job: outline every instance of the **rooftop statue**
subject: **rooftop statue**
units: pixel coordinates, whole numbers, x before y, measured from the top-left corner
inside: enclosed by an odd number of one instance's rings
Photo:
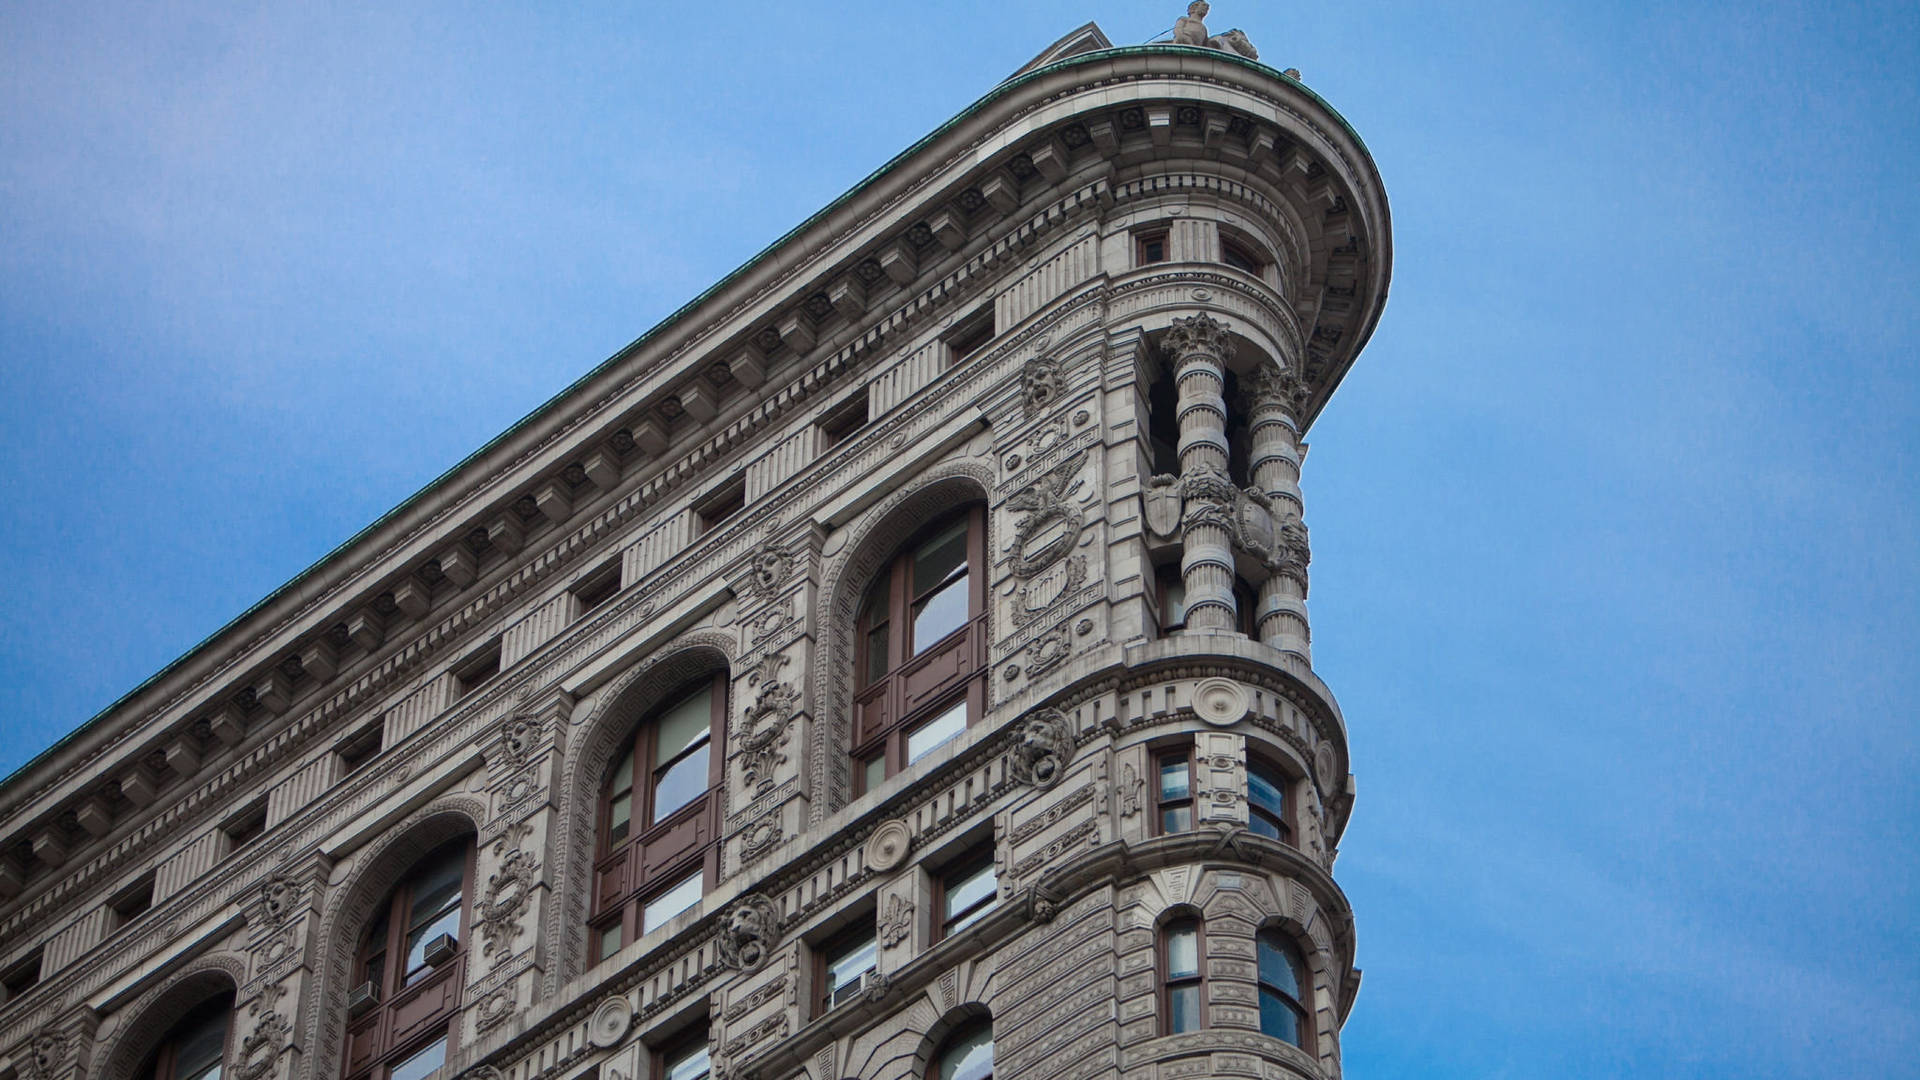
[[[1175,44],[1207,48],[1236,53],[1257,60],[1259,53],[1243,32],[1236,28],[1218,36],[1210,36],[1203,20],[1210,11],[1210,5],[1204,0],[1194,0],[1188,7],[1188,14],[1176,20],[1173,40]]]

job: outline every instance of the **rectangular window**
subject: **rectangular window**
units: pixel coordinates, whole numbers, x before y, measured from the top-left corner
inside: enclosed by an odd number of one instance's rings
[[[604,928],[599,932],[598,951],[599,960],[603,962],[618,953],[624,946],[624,927],[618,922]]]
[[[226,850],[229,854],[240,850],[264,834],[267,820],[267,803],[262,798],[220,826],[226,838]]]
[[[956,933],[972,925],[989,912],[997,896],[997,883],[992,850],[989,846],[950,868],[940,881],[940,939]]]
[[[585,577],[570,590],[573,599],[572,618],[578,619],[613,599],[622,588],[620,563],[616,559]]]
[[[702,1041],[678,1050],[662,1055],[662,1080],[703,1080],[711,1074],[709,1047]],[[704,1028],[706,1024],[702,1022],[699,1027]]]
[[[0,977],[0,1004],[14,1000],[37,984],[41,977],[43,951],[37,948],[25,958],[6,970]]]
[[[1232,241],[1222,239],[1222,260],[1224,264],[1253,276],[1259,276],[1261,272],[1261,262],[1245,247]]]
[[[993,307],[989,302],[958,321],[942,338],[946,348],[948,366],[957,365],[989,344],[996,334]]]
[[[1162,933],[1162,972],[1166,996],[1165,1007],[1166,1026],[1164,1034],[1174,1034],[1197,1030],[1204,1026],[1203,1015],[1202,931],[1198,921],[1190,919],[1168,925]]]
[[[403,1059],[392,1067],[389,1080],[422,1080],[440,1069],[445,1063],[447,1044],[444,1034],[433,1042]]]
[[[695,507],[695,514],[697,531],[703,533],[709,531],[744,508],[746,491],[744,475],[725,484]]]
[[[1162,754],[1157,758],[1156,787],[1157,819],[1160,833],[1168,834],[1190,831],[1194,826],[1194,812],[1192,800],[1192,775],[1191,748],[1184,748],[1177,751]]]
[[[154,893],[154,874],[150,872],[117,895],[109,903],[109,928],[115,928],[126,925],[152,908]]]
[[[643,936],[699,903],[703,894],[703,875],[697,872],[643,905],[640,931]]]
[[[827,944],[821,951],[819,1010],[822,1014],[834,1007],[858,996],[863,986],[866,975],[876,969],[877,961],[877,943],[874,929],[870,924],[858,927]]]
[[[382,748],[383,734],[383,720],[376,720],[336,745],[335,754],[339,765],[337,776],[342,779],[361,768],[375,758]]]
[[[820,451],[824,452],[844,442],[868,423],[869,417],[868,393],[864,388],[849,399],[833,408],[818,421]]]
[[[465,696],[498,675],[501,670],[501,647],[499,639],[495,639],[454,668],[456,698]]]
[[[1186,619],[1186,603],[1184,581],[1180,566],[1176,561],[1157,566],[1155,571],[1158,596],[1161,634],[1165,635],[1184,627]]]
[[[1136,265],[1143,266],[1167,261],[1170,257],[1167,231],[1163,229],[1137,234],[1135,238],[1136,246]]]
[[[1289,783],[1285,775],[1265,761],[1254,759],[1249,762],[1248,775],[1250,820],[1249,827],[1254,833],[1289,844],[1293,842],[1292,830],[1286,806],[1286,793]]]
[[[963,733],[966,728],[968,701],[963,697],[926,722],[906,733],[905,740],[906,763],[912,765],[936,748]]]

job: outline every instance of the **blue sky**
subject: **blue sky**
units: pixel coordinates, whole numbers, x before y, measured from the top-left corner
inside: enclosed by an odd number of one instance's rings
[[[1369,141],[1394,203],[1396,260],[1392,300],[1377,335],[1312,433],[1307,475],[1316,659],[1349,718],[1361,798],[1336,872],[1357,907],[1364,985],[1344,1041],[1349,1075],[1451,1077],[1911,1077],[1920,1047],[1920,662],[1920,406],[1915,301],[1920,292],[1920,14],[1900,3],[1222,3],[1210,22],[1244,28],[1274,66],[1295,66]],[[21,3],[0,8],[0,547],[9,570],[0,615],[0,772],[11,770],[527,412],[1089,17],[1122,44],[1156,37],[1183,3],[946,5],[305,5]]]

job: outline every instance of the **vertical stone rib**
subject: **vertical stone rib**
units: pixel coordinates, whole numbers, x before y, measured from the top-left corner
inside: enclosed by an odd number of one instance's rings
[[[1302,450],[1298,434],[1298,418],[1309,389],[1293,369],[1270,365],[1263,367],[1253,386],[1251,420],[1251,471],[1254,486],[1271,498],[1276,538],[1269,559],[1269,576],[1259,589],[1258,630],[1261,641],[1310,660],[1310,631],[1306,609],[1308,550],[1300,486]]]
[[[1166,338],[1166,348],[1173,355],[1178,400],[1179,454],[1182,489],[1186,504],[1182,529],[1182,574],[1187,606],[1186,627],[1191,630],[1232,630],[1238,627],[1233,593],[1234,571],[1228,521],[1233,505],[1233,489],[1227,475],[1228,449],[1226,438],[1225,365],[1230,345],[1225,327],[1204,313],[1175,321]]]

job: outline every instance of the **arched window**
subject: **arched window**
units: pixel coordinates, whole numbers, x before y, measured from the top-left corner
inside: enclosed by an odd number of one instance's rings
[[[135,1075],[135,1080],[221,1080],[222,1071],[233,1006],[233,995],[223,994],[193,1009],[177,1022]]]
[[[1311,1034],[1308,1011],[1304,1005],[1305,965],[1298,948],[1290,938],[1279,929],[1267,929],[1258,935],[1257,942],[1261,1032],[1310,1050]]]
[[[1250,757],[1248,767],[1250,831],[1289,844],[1295,843],[1287,796],[1290,782],[1287,775],[1267,761]]]
[[[991,1080],[993,1073],[993,1047],[991,1022],[983,1021],[967,1027],[945,1041],[941,1050],[934,1058],[928,1072],[928,1080]]]
[[[867,791],[962,732],[984,709],[985,508],[976,505],[934,524],[905,545],[869,584],[856,625],[856,679],[854,753],[859,790]]]
[[[596,868],[592,941],[596,963],[698,902],[706,884],[717,878],[718,800],[712,795],[724,776],[723,738],[727,713],[727,674],[723,669],[684,684],[644,716],[620,748],[602,786],[598,824],[600,857]]]
[[[1205,983],[1203,963],[1204,932],[1200,919],[1187,917],[1167,923],[1162,929],[1160,956],[1162,979],[1162,1002],[1163,1034],[1174,1034],[1197,1030],[1205,1026]]]
[[[443,845],[416,863],[376,911],[361,936],[355,967],[356,981],[348,996],[349,1023],[343,1073],[350,1080],[419,1080],[440,1067],[450,1051],[455,1025],[449,1023],[461,1005],[466,937],[464,931],[472,890],[474,847],[470,837]]]

